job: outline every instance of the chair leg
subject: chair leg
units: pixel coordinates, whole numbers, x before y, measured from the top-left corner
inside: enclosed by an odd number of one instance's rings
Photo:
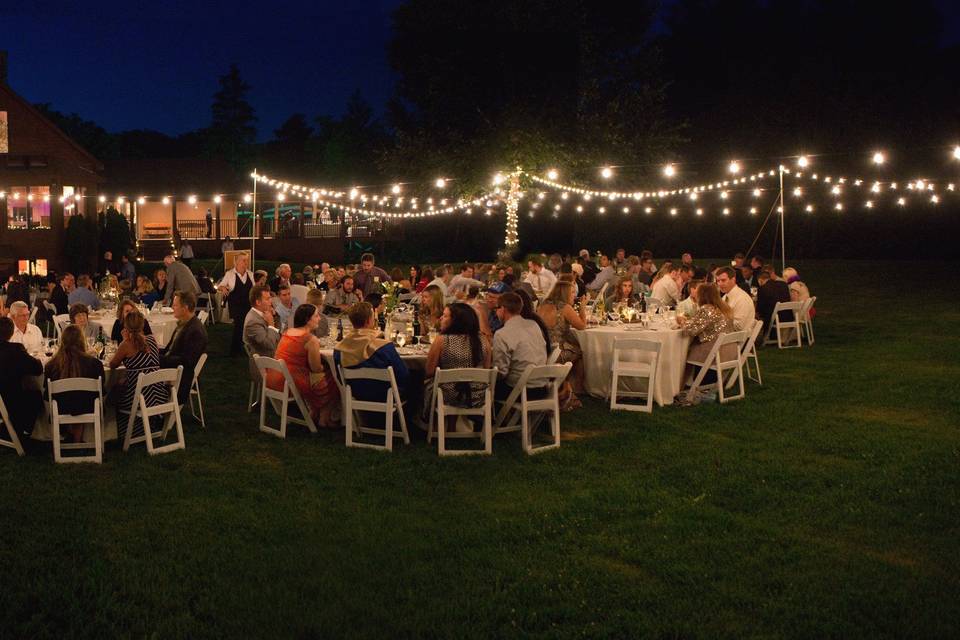
[[[203,429],[205,429],[205,422],[202,404],[202,398],[199,387],[199,382],[195,383],[197,404],[200,416],[199,417],[200,422]],[[191,400],[191,410],[193,409],[193,405]],[[195,413],[193,417],[196,417]]]

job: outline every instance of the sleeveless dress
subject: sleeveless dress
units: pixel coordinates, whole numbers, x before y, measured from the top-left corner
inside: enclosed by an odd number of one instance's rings
[[[469,368],[481,368],[489,349],[487,342],[481,338],[480,342],[483,352],[480,365],[475,365],[471,356],[471,349],[469,336],[460,334],[449,334],[442,337],[444,342],[438,365],[442,369]],[[477,407],[482,405],[484,401],[484,393],[486,385],[478,383],[449,383],[440,385],[445,404],[466,407]]]
[[[575,362],[582,357],[582,352],[576,337],[571,330],[569,321],[564,317],[563,312],[564,308],[569,305],[565,302],[556,302],[556,321],[553,328],[549,330],[551,344],[561,347],[561,355],[557,362],[559,364],[563,364],[569,362]]]
[[[122,443],[128,424],[128,417],[136,400],[135,396],[138,377],[140,373],[151,373],[160,369],[159,350],[155,337],[145,335],[146,349],[123,359],[123,365],[126,369],[126,376],[121,396],[117,406],[118,416],[118,437]],[[154,384],[144,388],[143,393],[148,407],[168,402],[169,396],[168,388],[161,384]],[[138,419],[134,427],[133,437],[143,435],[143,429],[142,422]]]
[[[275,358],[284,361],[302,398],[308,405],[314,418],[320,410],[336,402],[338,398],[338,390],[324,360],[323,372],[311,372],[306,345],[312,334],[294,337],[284,333],[277,347]],[[282,390],[284,382],[282,375],[277,371],[268,370],[267,387],[273,390]]]

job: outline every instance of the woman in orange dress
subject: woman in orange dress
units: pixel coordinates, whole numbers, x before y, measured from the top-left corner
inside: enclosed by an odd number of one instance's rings
[[[338,412],[339,392],[330,372],[320,352],[320,341],[313,333],[321,320],[318,308],[310,304],[299,305],[293,315],[293,327],[287,330],[281,338],[276,351],[275,358],[284,361],[303,400],[307,403],[314,421],[319,427],[332,428],[339,426]],[[282,377],[277,371],[269,370],[267,380],[268,389],[281,390],[284,382]]]

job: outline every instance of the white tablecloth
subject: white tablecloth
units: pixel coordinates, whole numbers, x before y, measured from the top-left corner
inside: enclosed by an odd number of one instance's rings
[[[145,317],[150,326],[153,335],[157,341],[159,347],[164,348],[169,341],[176,327],[177,321],[172,313],[153,312],[149,312]],[[89,320],[102,328],[105,336],[109,339],[116,319],[115,313],[109,313],[99,312],[90,315]]]
[[[597,397],[608,397],[610,389],[613,348],[615,339],[620,338],[653,340],[662,343],[654,399],[659,406],[670,404],[682,388],[686,359],[690,338],[684,336],[679,329],[626,330],[623,326],[613,325],[588,327],[584,330],[573,330],[579,341],[583,352],[585,379],[585,388],[590,395]],[[637,381],[642,389],[643,382]]]

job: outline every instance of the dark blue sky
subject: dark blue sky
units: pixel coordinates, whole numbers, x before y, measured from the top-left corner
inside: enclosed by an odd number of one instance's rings
[[[311,118],[320,114],[338,115],[355,88],[380,109],[391,92],[393,79],[386,60],[385,46],[389,38],[392,11],[401,0],[353,2],[277,2],[160,0],[156,2],[79,2],[56,0],[16,3],[0,1],[0,47],[9,50],[9,85],[31,102],[48,102],[59,111],[76,113],[113,131],[147,127],[173,135],[209,124],[211,96],[217,89],[217,79],[235,61],[252,89],[250,99],[259,114],[258,136],[265,140],[290,113],[303,112]]]

